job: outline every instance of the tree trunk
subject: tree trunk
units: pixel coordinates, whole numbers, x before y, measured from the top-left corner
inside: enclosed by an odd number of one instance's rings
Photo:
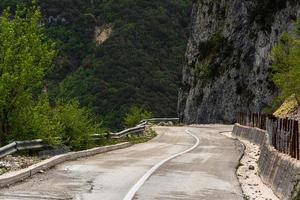
[[[5,145],[3,144],[4,142],[4,138],[3,125],[3,121],[1,117],[0,127],[1,125],[0,132],[0,146],[1,146]]]
[[[7,135],[9,130],[8,112],[6,110],[2,110],[1,117],[1,123],[0,121],[1,125],[0,140],[0,145],[2,146],[6,144]]]

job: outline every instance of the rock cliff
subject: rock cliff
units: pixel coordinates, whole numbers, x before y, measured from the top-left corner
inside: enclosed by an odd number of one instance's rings
[[[276,93],[276,89],[271,81],[271,63],[270,52],[275,43],[279,40],[282,33],[286,31],[292,32],[294,28],[294,22],[300,15],[300,2],[295,0],[199,0],[194,2],[192,14],[191,30],[186,53],[186,62],[183,68],[183,74],[182,83],[179,93],[178,110],[180,118],[185,122],[190,123],[202,123],[233,122],[235,118],[236,112],[244,111],[258,112],[271,103]]]

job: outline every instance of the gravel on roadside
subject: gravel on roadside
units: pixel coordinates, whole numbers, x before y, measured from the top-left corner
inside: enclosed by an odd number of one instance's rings
[[[38,157],[34,156],[15,156],[9,155],[5,157],[0,159],[0,175],[1,175],[7,172],[14,171],[15,171],[26,168],[41,161]]]
[[[236,174],[237,172],[237,177],[241,185],[241,187],[245,197],[245,199],[250,200],[279,200],[279,199],[268,186],[263,183],[258,173],[258,164],[257,164],[260,154],[260,150],[259,146],[252,143],[246,140],[243,140],[239,139],[245,146],[244,156],[242,158],[239,165]],[[221,133],[221,134],[231,138],[234,138],[231,133],[232,132],[224,132],[226,133]]]

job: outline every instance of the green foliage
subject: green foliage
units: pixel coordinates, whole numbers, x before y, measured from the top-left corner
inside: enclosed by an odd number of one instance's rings
[[[70,147],[74,150],[79,150],[88,148],[93,145],[92,136],[94,134],[103,134],[101,123],[97,123],[96,119],[90,111],[85,108],[81,108],[78,101],[73,100],[69,102],[59,101],[56,105],[52,106],[50,104],[47,95],[42,95],[34,106],[25,108],[22,117],[22,123],[17,126],[19,134],[13,135],[13,139],[25,140],[38,138],[42,139],[49,144],[58,145],[62,144]]]
[[[300,78],[299,80],[300,74],[300,40],[295,36],[290,35],[286,33],[282,35],[282,36],[278,44],[274,47],[272,52],[273,60],[274,61],[272,66],[274,74],[273,76],[273,80],[276,85],[280,90],[280,94],[279,98],[282,100],[294,94],[299,104],[300,96]],[[298,29],[300,27],[298,22]]]
[[[234,62],[231,58],[234,56],[230,54],[232,54],[233,50],[232,44],[224,37],[222,32],[218,32],[214,34],[206,41],[202,41],[199,45],[199,54],[198,59],[194,66],[195,68],[196,74],[199,78],[198,79],[202,81],[203,84],[207,84],[208,82],[213,80],[226,72],[230,68],[234,67]],[[223,64],[219,64],[216,60],[223,60]]]
[[[152,113],[145,110],[143,107],[134,106],[132,107],[131,107],[128,113],[124,119],[124,125],[129,128],[129,127],[133,127],[137,125],[141,120],[146,119],[152,118]]]
[[[295,194],[292,200],[300,200],[300,191],[298,191],[300,190],[296,191],[296,196]],[[297,186],[299,183],[299,181],[297,181]]]
[[[94,116],[85,108],[81,108],[78,102],[73,100],[54,102],[51,106],[47,93],[41,94],[44,83],[44,77],[51,67],[56,52],[54,47],[54,43],[46,38],[41,21],[41,15],[38,8],[33,6],[28,9],[18,7],[13,15],[6,9],[0,19],[0,58],[0,126],[0,134],[1,144],[5,143],[9,140],[24,140],[40,138],[49,143],[57,145],[62,144],[67,145],[76,150],[87,148],[92,145],[92,134],[102,134],[101,124],[97,123]]]
[[[209,66],[209,62],[205,61],[200,62],[202,63],[197,63],[195,67],[197,76],[204,82],[206,82],[212,79],[213,78],[212,75],[212,69],[210,65]]]
[[[177,91],[180,80],[181,67],[184,61],[184,54],[186,47],[190,17],[189,12],[192,4],[191,0],[166,0],[162,1],[136,0],[116,0],[112,1],[96,0],[91,1],[79,0],[70,0],[66,1],[56,0],[39,0],[38,3],[43,13],[47,36],[56,42],[58,50],[58,55],[53,69],[47,75],[47,83],[49,91],[49,97],[53,102],[57,97],[69,100],[74,98],[78,99],[81,105],[86,106],[94,113],[103,120],[103,125],[113,129],[121,129],[124,116],[132,105],[144,105],[157,116],[164,117],[176,116],[177,100]],[[100,27],[111,23],[114,29],[109,39],[100,46],[96,46],[94,35],[96,27]],[[8,6],[14,9],[17,3],[23,3],[28,5],[29,0],[5,0],[0,2],[0,10]]]
[[[60,121],[60,117],[56,111],[51,107],[48,98],[48,96],[44,94],[45,95],[41,95],[35,105],[27,106],[21,111],[23,111],[20,116],[14,123],[16,131],[14,135],[12,135],[11,140],[30,140],[40,138],[38,139],[43,139],[46,143],[51,144],[57,145],[62,143],[62,138],[64,125]]]
[[[42,9],[46,24],[46,30],[49,37],[56,41],[59,52],[54,68],[51,73],[47,75],[49,90],[49,95],[51,99],[61,98],[70,100],[74,98],[78,99],[81,105],[88,107],[102,119],[104,124],[112,129],[121,129],[124,116],[132,105],[144,105],[157,116],[165,117],[176,116],[177,100],[177,89],[180,82],[181,68],[184,61],[184,54],[186,47],[188,32],[189,13],[191,6],[191,0],[166,0],[162,1],[136,0],[116,0],[112,1],[96,0],[91,1],[79,0],[70,0],[66,1],[56,0],[38,0]],[[113,31],[109,39],[100,46],[95,45],[94,32],[96,26],[100,27],[112,23]],[[1,6],[7,5],[14,6],[6,0]],[[17,2],[25,2],[29,0],[20,0]]]
[[[62,140],[64,144],[71,147],[75,150],[79,150],[84,149],[91,147],[92,143],[92,134],[103,134],[101,126],[101,123],[97,123],[96,119],[90,112],[90,111],[85,108],[81,108],[78,102],[74,100],[66,103],[60,101],[54,109],[54,113],[58,116],[58,119],[63,128]]]
[[[8,135],[13,133],[16,127],[15,124],[21,120],[20,117],[27,107],[33,104],[34,93],[42,89],[43,83],[43,78],[45,74],[49,69],[51,67],[52,61],[56,53],[54,49],[54,44],[45,38],[41,25],[41,15],[39,11],[35,6],[29,9],[17,8],[14,17],[11,16],[9,11],[5,10],[0,18],[0,86],[0,119],[1,123],[0,134],[0,143],[4,143]]]
[[[299,36],[300,34],[300,20],[297,20],[296,23],[296,32]]]
[[[207,60],[211,60],[213,57],[219,50],[222,46],[226,40],[221,32],[219,32],[215,34],[207,41],[203,42],[199,45],[199,50],[201,53],[199,60],[201,60],[201,61],[205,59]]]

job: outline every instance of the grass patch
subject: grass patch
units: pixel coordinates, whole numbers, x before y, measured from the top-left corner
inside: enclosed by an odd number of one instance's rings
[[[297,101],[295,97],[295,95],[293,95],[291,96],[285,100],[283,104],[274,112],[274,116],[281,118],[283,118],[287,117],[287,115],[294,111],[298,106],[299,106]]]

